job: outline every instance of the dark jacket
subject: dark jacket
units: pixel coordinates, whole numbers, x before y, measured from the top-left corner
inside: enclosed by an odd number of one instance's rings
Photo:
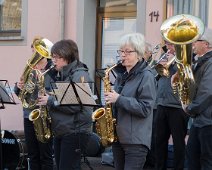
[[[170,65],[169,70],[170,76],[168,77],[163,76],[159,78],[157,85],[158,85],[157,90],[157,98],[156,102],[158,106],[159,105],[169,107],[178,108],[182,108],[179,98],[178,94],[174,94],[173,90],[171,86],[171,76],[176,73],[177,70],[176,63]]]
[[[116,128],[118,139],[122,144],[141,144],[145,145],[150,148],[152,128],[153,110],[154,105],[156,97],[156,93],[155,78],[146,62],[140,61],[131,69],[129,73],[125,72],[124,74],[118,76],[115,83],[114,90],[120,94],[116,102],[113,106],[114,115],[117,119],[117,124]]]
[[[193,124],[194,126],[198,127],[202,127],[210,125],[212,125],[212,88],[211,84],[212,78],[212,51],[210,51],[200,58],[197,62],[197,64],[194,70],[193,69],[195,81],[195,86],[192,91],[193,91],[192,95],[193,97],[192,102],[188,105],[187,110],[192,117],[194,117]]]
[[[91,116],[92,112],[92,107],[84,106],[83,107],[70,105],[57,105],[55,101],[56,101],[55,97],[51,96],[50,96],[47,103],[52,121],[52,129],[55,136],[60,136],[69,134],[77,132],[82,132],[84,133],[91,132],[92,122]],[[53,72],[54,73],[50,72],[50,77],[51,81],[60,81],[80,83],[81,81],[81,77],[84,77],[84,81],[87,82],[91,82],[87,68],[83,63],[77,64],[77,61],[74,61],[66,66],[61,70],[59,74],[60,75],[58,78],[58,74]],[[70,101],[72,97],[73,96],[70,96]]]

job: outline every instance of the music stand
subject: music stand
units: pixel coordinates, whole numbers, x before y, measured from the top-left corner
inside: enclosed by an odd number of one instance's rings
[[[7,80],[0,80],[0,109],[5,109],[4,103],[5,104],[15,104],[14,98],[13,98],[12,94],[12,90],[10,88],[9,84]],[[0,133],[1,131],[0,136],[0,169],[2,169],[2,138],[1,123],[1,119],[0,122]]]
[[[103,69],[96,69],[96,76],[99,77],[103,82],[104,75],[105,77],[105,72],[106,68],[101,68]],[[114,82],[117,76],[116,72],[113,70],[111,70],[110,73],[109,77],[110,75],[110,81],[112,82],[110,82],[113,87],[114,83]]]
[[[57,101],[59,105],[72,105],[91,106],[96,106],[98,105],[95,100],[98,98],[93,94],[89,85],[89,83],[80,83],[68,82],[56,81],[58,82],[51,83],[53,88],[54,93]]]
[[[91,107],[98,106],[98,105],[95,100],[98,98],[93,94],[89,84],[94,82],[86,82],[78,83],[72,82],[56,81],[58,82],[51,83],[51,85],[57,101],[57,104],[62,106],[67,105],[80,106],[82,109],[82,106],[93,106]],[[91,170],[93,169],[90,165],[89,161],[87,159],[84,154],[85,153],[81,153],[84,158],[84,161]],[[76,148],[77,152],[81,152],[81,148],[77,149]]]
[[[12,91],[7,80],[0,80],[0,105],[1,103],[0,109],[5,109],[4,103],[5,104],[16,104],[14,99],[12,95]]]
[[[3,162],[2,164],[2,156],[3,158],[2,151],[2,137],[1,124],[1,114],[0,117],[0,170],[4,169],[2,167]]]

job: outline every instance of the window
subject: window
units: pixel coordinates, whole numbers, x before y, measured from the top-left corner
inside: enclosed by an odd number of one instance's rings
[[[9,37],[7,38],[21,36],[21,25],[22,7],[22,0],[0,0],[0,37],[2,40],[2,37]]]
[[[103,104],[105,103],[104,98],[104,83],[101,76],[99,76],[103,70],[107,68],[116,63],[118,59],[117,55],[117,51],[119,47],[119,41],[122,35],[129,33],[136,32],[136,26],[137,4],[137,0],[100,0],[99,3],[98,13],[97,28],[97,40],[96,63],[96,83],[101,102]],[[109,76],[110,76],[111,85],[113,85],[115,78],[114,72],[111,71]]]
[[[111,7],[120,6],[118,7],[122,6],[126,6],[135,5],[136,7],[137,3],[137,0],[100,0],[100,7]]]
[[[208,0],[203,0],[199,1],[193,0],[167,0],[167,18],[174,15],[181,14],[190,14],[196,16],[197,16],[203,21],[206,26],[208,26],[208,22],[209,14],[208,10],[209,2]]]

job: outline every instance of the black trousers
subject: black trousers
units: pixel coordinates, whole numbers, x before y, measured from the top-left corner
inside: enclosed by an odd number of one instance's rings
[[[33,122],[28,119],[29,118],[24,118],[24,127],[25,139],[27,148],[28,156],[30,160],[30,170],[53,170],[53,152],[52,141],[51,141],[48,143],[42,143],[37,140],[34,129]]]
[[[148,154],[148,149],[146,146],[139,144],[122,144],[118,142],[114,143],[113,142],[112,148],[114,160],[115,169],[118,170],[142,170],[146,160],[147,152]]]
[[[212,169],[212,125],[208,126],[207,126],[200,128],[192,126],[191,127],[189,135],[189,137],[187,145],[187,150],[188,166],[188,170],[207,170]]]
[[[56,164],[58,170],[80,170],[81,168],[81,157],[85,152],[87,145],[88,140],[89,138],[89,134],[83,133],[75,133],[71,134],[58,137],[54,137],[54,149]],[[93,146],[89,146],[87,147],[91,147]]]
[[[183,170],[184,168],[185,154],[185,137],[187,133],[187,125],[189,117],[186,114],[182,109],[170,107],[160,106],[158,106],[155,121],[155,158],[156,160],[155,165],[155,169],[160,170],[167,170],[166,166],[168,149],[168,141],[170,137],[171,134],[173,139],[174,155],[174,169],[177,170]]]

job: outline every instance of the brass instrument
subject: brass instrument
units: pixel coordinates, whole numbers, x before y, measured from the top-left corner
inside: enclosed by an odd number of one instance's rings
[[[35,65],[43,58],[51,59],[50,52],[51,48],[53,44],[52,42],[45,38],[40,38],[42,39],[37,39],[37,40],[33,42],[33,47],[35,50],[35,51],[30,59],[28,60],[21,78],[22,79],[24,84],[24,88],[20,90],[19,96],[18,96],[21,101],[24,108],[30,108],[30,109],[34,108],[37,102],[37,97],[35,96],[34,98],[33,94],[35,91],[35,85],[33,81],[33,76],[34,78],[33,72]]]
[[[192,43],[197,40],[198,40],[201,35],[203,34],[204,30],[204,25],[202,21],[197,17],[190,15],[184,14],[180,14],[182,15],[177,15],[170,18],[164,21],[160,28],[162,36],[166,41],[171,43],[175,45],[175,49],[176,55],[175,60],[177,64],[178,70],[179,80],[176,84],[174,89],[173,90],[178,93],[180,100],[182,104],[189,104],[190,102],[190,91],[189,87],[195,83],[195,82],[191,68],[192,60]]]
[[[33,43],[34,52],[32,56],[28,61],[26,66],[25,67],[22,77],[24,83],[24,87],[21,90],[18,97],[22,102],[22,104],[24,108],[34,109],[29,115],[29,120],[33,121],[34,127],[36,134],[37,139],[42,142],[44,143],[48,141],[51,137],[50,120],[50,118],[48,114],[46,106],[40,106],[40,109],[35,109],[33,108],[35,108],[38,102],[38,97],[39,93],[43,94],[45,93],[44,80],[44,75],[49,69],[43,73],[35,68],[36,64],[37,64],[44,58],[51,59],[50,51],[53,44],[53,43],[49,41],[50,40],[43,38],[39,38],[41,39],[36,39]]]
[[[156,57],[159,52],[161,48],[161,44],[157,44],[152,50],[152,56],[150,61],[148,62],[150,67],[153,68],[157,62],[157,61]]]
[[[156,68],[155,69],[160,76],[170,77],[168,76],[170,76],[169,69],[170,65],[175,61],[175,56],[171,56],[173,57],[169,60],[168,60],[166,64],[162,64],[160,63],[163,59],[167,57],[167,53],[165,53],[155,64],[152,68]]]
[[[167,58],[168,52],[164,53],[157,61],[156,57],[152,57],[152,59],[150,63],[149,62],[149,66],[153,69],[153,68],[157,71],[158,75],[168,77],[170,76],[169,72],[169,68],[171,64],[175,61],[175,56],[171,57],[171,59],[165,64],[164,64],[159,63],[166,58]],[[162,49],[165,47],[161,47],[161,44],[159,44],[155,46],[153,50],[153,53],[151,54],[155,54],[154,56],[158,54],[160,49]]]
[[[49,113],[46,106],[44,105],[40,105],[38,109],[34,109],[29,115],[29,120],[33,122],[34,127],[36,136],[38,141],[43,142],[41,143],[46,143],[50,140],[52,136],[51,129],[51,118],[49,115]],[[40,70],[35,70],[36,72],[37,78],[38,76],[38,81],[37,85],[39,90],[39,94],[37,94],[41,96],[45,95],[46,91],[45,93],[44,78],[44,76],[48,71],[54,67],[53,65],[43,73],[42,74]]]
[[[100,108],[94,111],[92,115],[92,119],[96,122],[96,130],[98,135],[100,136],[101,142],[104,147],[107,147],[111,145],[117,138],[115,134],[115,126],[116,120],[112,115],[112,105],[107,103],[106,103],[104,108]],[[105,70],[105,75],[103,79],[104,85],[104,93],[109,92],[112,90],[111,88],[109,76],[110,71],[120,63],[116,63],[118,64],[115,64]]]

